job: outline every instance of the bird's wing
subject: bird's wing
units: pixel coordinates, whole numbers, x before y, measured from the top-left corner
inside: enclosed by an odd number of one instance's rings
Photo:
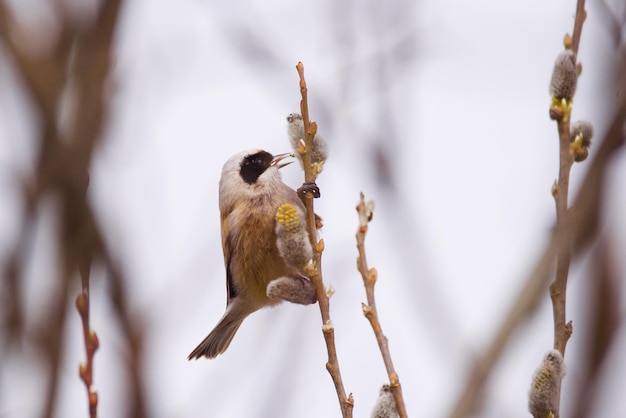
[[[231,302],[237,295],[232,276],[232,273],[230,267],[230,258],[227,262],[226,271],[226,275],[227,303],[227,307]]]
[[[234,246],[235,248],[233,233],[234,231],[231,230],[230,234],[224,234],[224,228],[222,228],[223,237],[222,242],[226,273],[227,307],[231,303],[233,299],[237,296],[237,292],[234,283],[232,270],[231,263],[233,259],[234,254]],[[226,220],[223,220],[222,225],[224,225],[224,222],[228,222],[227,218]]]

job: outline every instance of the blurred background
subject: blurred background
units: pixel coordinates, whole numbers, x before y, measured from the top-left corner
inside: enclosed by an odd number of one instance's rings
[[[556,124],[548,118],[550,76],[565,33],[572,31],[576,1],[344,1],[294,2],[282,0],[225,2],[200,0],[100,2],[93,0],[6,0],[0,8],[0,242],[0,417],[88,417],[87,395],[77,372],[85,356],[81,319],[73,303],[82,286],[76,266],[91,265],[90,324],[101,342],[94,358],[94,381],[100,417],[339,417],[340,411],[332,382],[325,368],[326,354],[318,306],[283,305],[255,313],[244,322],[227,352],[214,360],[187,361],[186,357],[224,313],[226,290],[220,235],[217,187],[222,164],[237,151],[259,147],[274,153],[289,152],[285,116],[300,109],[296,62],[304,62],[311,115],[330,147],[330,157],[317,183],[323,196],[314,203],[324,222],[323,276],[335,289],[330,308],[344,385],[355,397],[354,417],[368,417],[386,373],[371,329],[360,308],[366,296],[355,263],[356,204],[361,190],[377,204],[366,242],[369,264],[380,273],[376,289],[379,314],[400,379],[410,417],[444,417],[451,411],[476,356],[489,344],[549,239],[556,215],[550,189],[558,174],[558,138]],[[626,155],[622,149],[611,161],[604,189],[598,236],[572,263],[568,292],[568,318],[575,324],[565,360],[567,371],[562,390],[562,417],[575,416],[582,393],[589,396],[588,416],[618,417],[626,412],[626,333],[624,328],[626,263]],[[620,78],[625,7],[622,1],[589,0],[578,59],[583,65],[571,120],[591,120],[595,129],[591,160],[625,92]],[[511,340],[488,381],[477,417],[527,417],[527,394],[533,372],[552,345],[552,311],[547,287],[540,307]],[[614,309],[606,349],[591,362],[597,274],[606,270],[614,283],[606,303]],[[304,175],[295,163],[282,170],[284,182],[297,189]],[[572,167],[571,196],[575,197],[590,160]]]

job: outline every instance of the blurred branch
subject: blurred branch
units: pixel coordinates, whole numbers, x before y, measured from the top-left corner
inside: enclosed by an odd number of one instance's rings
[[[622,321],[621,306],[623,306],[621,298],[623,293],[621,284],[615,269],[614,256],[609,239],[604,238],[595,246],[592,257],[592,267],[586,285],[589,286],[589,291],[586,295],[587,300],[585,306],[590,315],[590,324],[587,328],[587,336],[583,339],[584,345],[584,358],[581,376],[578,376],[578,396],[573,397],[575,406],[572,410],[574,418],[592,417],[594,403],[598,401],[602,390],[600,382],[603,373],[607,370],[604,366],[614,343]]]
[[[586,18],[587,14],[585,7],[585,0],[577,0],[577,6],[575,18],[573,34],[572,39],[572,48],[571,48],[575,55],[579,54],[578,53],[582,31],[583,24]]]
[[[0,325],[0,329],[4,335],[8,337],[6,344],[20,343],[19,342],[24,333],[25,321],[25,309],[22,298],[22,283],[19,281],[23,274],[21,260],[21,256],[27,252],[28,242],[31,236],[30,227],[32,223],[33,211],[31,205],[27,205],[24,209],[25,214],[20,226],[20,231],[16,243],[8,255],[2,268],[3,290],[0,294],[0,308],[2,312],[3,321]]]
[[[549,280],[555,256],[558,252],[570,249],[574,257],[596,236],[605,184],[605,178],[611,158],[624,143],[624,123],[626,119],[626,101],[622,98],[619,109],[604,140],[598,148],[595,156],[590,165],[574,203],[564,217],[563,222],[556,227],[546,248],[526,280],[522,290],[500,326],[494,338],[482,355],[475,361],[460,395],[449,417],[461,418],[474,413],[480,401],[485,383],[494,366],[501,356],[508,341],[518,327],[536,310],[539,305]]]
[[[356,208],[359,216],[359,227],[356,234],[357,247],[359,255],[357,258],[357,267],[362,277],[366,293],[367,300],[367,304],[361,304],[364,314],[371,324],[374,333],[389,377],[390,386],[398,413],[401,418],[408,417],[402,393],[402,389],[398,375],[395,370],[388,345],[388,339],[384,334],[378,318],[374,288],[377,278],[377,272],[375,268],[369,268],[367,261],[365,249],[365,238],[368,228],[368,223],[371,221],[373,213],[373,201],[365,201],[364,194],[361,193],[359,202]]]
[[[621,42],[622,38],[622,28],[624,25],[626,18],[626,8],[623,8],[623,17],[618,17],[615,11],[613,11],[607,2],[607,0],[599,0],[595,2],[597,3],[598,9],[599,14],[603,15],[602,21],[605,22],[604,28],[609,32],[612,37],[614,42],[614,46],[619,46]]]
[[[60,371],[62,356],[65,344],[63,338],[67,321],[66,307],[69,297],[69,291],[71,275],[67,274],[63,274],[59,279],[58,285],[53,296],[52,295],[48,306],[36,329],[35,339],[39,347],[43,351],[43,355],[49,369],[47,376],[48,380],[46,388],[46,398],[42,415],[47,418],[53,418],[55,410],[58,392],[58,379]]]
[[[16,34],[24,34],[19,29],[16,20],[4,2],[0,2],[0,38],[18,69],[20,74],[24,79],[26,87],[33,98],[41,116],[49,123],[53,123],[60,95],[65,85],[66,70],[65,66],[67,62],[73,39],[75,35],[69,25],[62,25],[56,44],[53,50],[39,56],[29,55],[20,47]]]
[[[94,331],[90,328],[89,313],[90,308],[89,287],[89,280],[90,276],[91,260],[85,260],[79,267],[82,288],[81,292],[76,299],[76,306],[81,318],[86,355],[86,362],[80,365],[79,370],[79,374],[81,379],[85,384],[87,390],[90,418],[97,418],[97,410],[98,398],[97,394],[93,388],[93,360],[95,352],[99,345],[98,337]]]
[[[345,389],[343,385],[334,338],[334,328],[330,316],[329,299],[325,289],[321,271],[321,253],[323,249],[323,241],[317,242],[316,235],[316,227],[312,193],[307,192],[305,201],[307,212],[307,223],[311,244],[314,250],[313,263],[309,276],[315,288],[323,324],[322,328],[327,348],[328,360],[326,367],[330,374],[336,389],[343,417],[347,418],[352,417],[352,412],[354,401],[351,393],[347,398]],[[315,182],[315,177],[310,152],[313,148],[313,141],[317,128],[315,122],[310,122],[307,97],[307,88],[304,76],[304,65],[300,62],[295,66],[298,72],[301,97],[300,107],[304,126],[305,140],[305,147],[299,151],[302,159],[306,183]]]
[[[37,54],[27,53],[19,42],[19,36],[26,33],[24,28],[20,28],[5,3],[0,2],[0,38],[23,79],[25,88],[34,101],[35,110],[40,121],[40,145],[34,185],[24,184],[24,195],[28,203],[24,229],[33,222],[36,205],[46,192],[54,192],[59,203],[57,214],[60,227],[59,248],[62,265],[62,274],[58,281],[49,306],[45,309],[36,334],[38,346],[42,349],[49,368],[46,401],[42,415],[50,417],[55,413],[60,360],[63,349],[63,336],[71,280],[79,271],[83,288],[75,301],[82,321],[87,358],[80,368],[80,376],[88,389],[90,416],[96,416],[97,397],[93,389],[93,356],[98,344],[97,337],[91,328],[89,314],[89,272],[92,260],[103,258],[109,268],[112,287],[111,300],[127,341],[131,346],[129,363],[133,405],[127,416],[136,417],[147,417],[140,357],[143,337],[139,323],[130,314],[126,296],[126,281],[113,263],[92,209],[87,199],[88,173],[94,149],[102,133],[107,114],[109,94],[106,81],[109,75],[114,36],[122,1],[118,0],[104,0],[100,5],[94,19],[88,23],[77,25],[61,11],[57,15],[61,18],[59,34],[50,50]],[[19,261],[23,258],[24,246],[21,238],[7,266],[7,271],[18,278],[10,278],[10,282],[19,281]],[[60,127],[59,117],[68,107],[71,111],[66,126]]]
[[[118,322],[121,328],[124,339],[127,343],[130,355],[127,361],[127,369],[131,392],[128,397],[130,403],[127,414],[128,418],[144,418],[149,416],[144,389],[145,387],[143,376],[143,355],[144,327],[142,321],[132,314],[126,291],[126,281],[119,268],[112,258],[107,249],[103,248],[102,257],[107,267],[110,287],[110,297],[114,311],[118,318]]]

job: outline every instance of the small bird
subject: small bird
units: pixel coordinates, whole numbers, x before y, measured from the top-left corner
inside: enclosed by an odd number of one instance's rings
[[[213,330],[188,356],[188,360],[204,357],[214,358],[226,350],[244,319],[250,314],[264,307],[275,305],[284,300],[303,305],[315,303],[317,299],[314,287],[307,276],[302,273],[303,265],[295,265],[310,260],[312,251],[304,221],[306,210],[299,193],[282,182],[279,169],[289,164],[280,162],[293,154],[273,155],[263,150],[251,150],[235,154],[224,164],[219,185],[219,203],[221,219],[221,233],[226,275],[227,305],[225,313]],[[307,183],[298,192],[311,191],[315,196],[320,195],[316,185]],[[301,251],[302,255],[288,252]]]

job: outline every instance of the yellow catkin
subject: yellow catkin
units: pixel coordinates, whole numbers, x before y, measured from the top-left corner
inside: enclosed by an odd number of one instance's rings
[[[529,392],[529,412],[536,418],[546,418],[558,411],[559,397],[561,381],[564,375],[564,369],[563,358],[560,352],[556,350],[551,350],[546,353],[543,361],[534,374]]]
[[[296,210],[292,205],[288,204],[282,204],[278,209],[276,215],[276,219],[280,224],[284,226],[287,231],[291,233],[295,233],[299,230],[300,226],[300,219],[298,214]]]

